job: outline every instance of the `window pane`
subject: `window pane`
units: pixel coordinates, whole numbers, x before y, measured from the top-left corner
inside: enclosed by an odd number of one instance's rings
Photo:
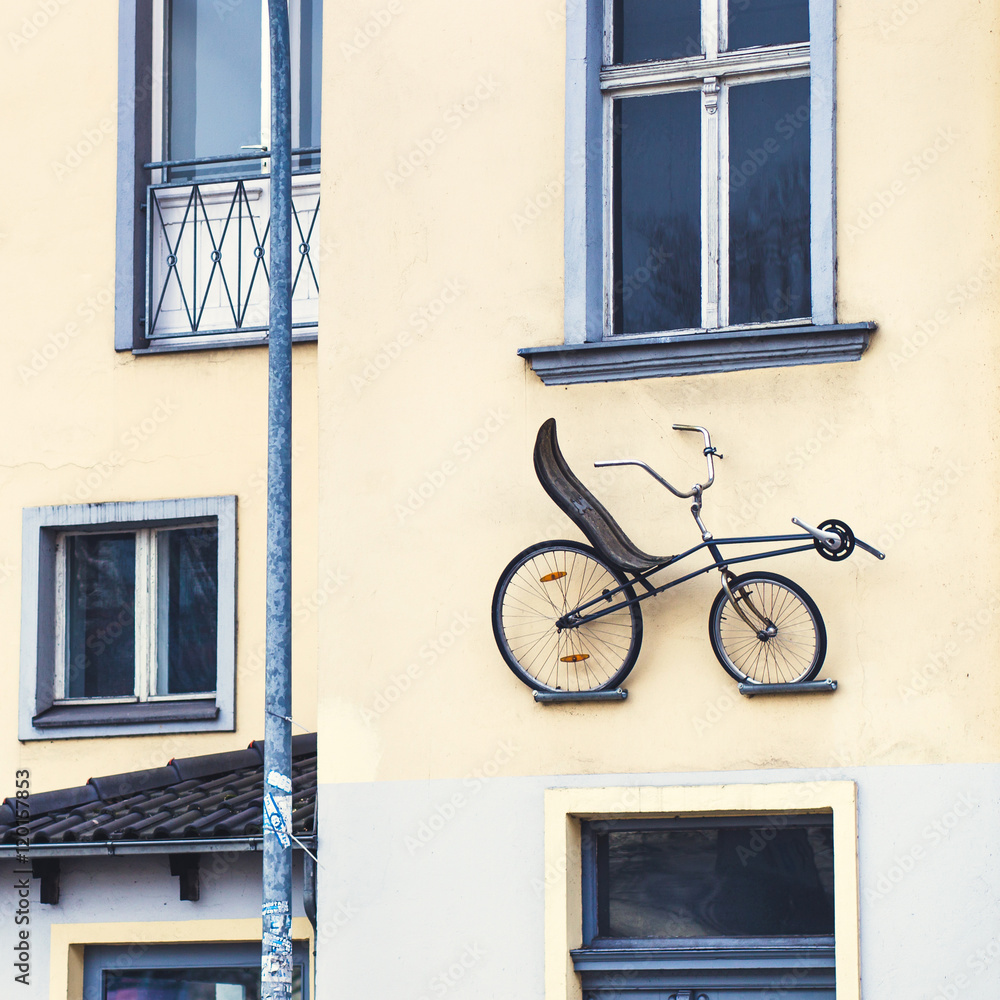
[[[135,536],[130,534],[88,534],[67,537],[67,627],[66,643],[68,656],[64,689],[66,698],[132,696],[135,692],[135,606]]]
[[[117,971],[106,971],[104,975],[104,1000],[260,1000],[260,966],[210,969],[160,969]],[[292,997],[296,1000],[301,999],[301,965],[293,967]]]
[[[652,60],[659,60],[698,55],[702,53],[700,0],[614,0],[614,63],[633,63]]]
[[[168,67],[169,95],[167,103],[167,145],[169,159],[187,159],[210,156],[246,154],[241,146],[261,143],[261,3],[257,0],[221,5],[211,0],[174,0],[170,6]],[[233,166],[171,170],[171,179],[202,177],[233,172]],[[248,171],[259,174],[259,165],[254,163]]]
[[[158,602],[157,627],[157,695],[213,692],[216,688],[217,658],[218,558],[218,529],[214,527],[191,527],[157,532]]]
[[[728,45],[729,50],[757,46],[787,44],[809,41],[808,0],[729,0]]]
[[[810,191],[809,80],[805,78],[735,87],[729,91],[730,139],[730,322],[736,324],[808,317],[811,313],[810,256]]]
[[[293,149],[320,146],[321,94],[322,0],[298,0],[298,37],[293,45],[292,75],[293,87],[293,117],[297,126],[292,139]],[[292,165],[297,169],[319,168],[319,157],[302,157]]]
[[[598,837],[599,933],[603,936],[637,938],[685,938],[692,937],[826,935],[834,934],[832,825],[796,826],[780,815],[753,826],[729,826],[606,833]]]
[[[615,332],[633,334],[700,326],[701,286],[700,212],[701,186],[700,92],[682,92],[616,101],[615,140],[615,208],[614,287]]]

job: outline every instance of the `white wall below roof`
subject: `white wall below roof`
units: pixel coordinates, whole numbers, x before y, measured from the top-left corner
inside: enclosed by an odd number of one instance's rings
[[[30,879],[30,984],[26,990],[18,984],[16,996],[29,1000],[49,1000],[50,928],[53,924],[82,923],[120,923],[127,942],[130,926],[149,921],[260,919],[261,897],[261,854],[253,851],[202,855],[200,873],[201,899],[197,902],[179,900],[179,879],[170,875],[167,855],[62,859],[60,875],[60,902],[54,906],[38,902],[39,880]],[[18,927],[12,920],[17,901],[16,882],[24,875],[15,875],[13,870],[28,867],[3,858],[0,862],[0,947],[5,958],[5,971],[13,969],[7,958],[12,955]],[[297,857],[293,869],[293,917],[304,916],[301,897],[302,863]]]
[[[862,992],[866,1000],[937,999],[993,1000],[1000,995],[1000,855],[992,848],[1000,822],[1000,765],[982,764],[664,774],[533,777],[319,786],[321,845],[319,880],[318,994],[329,995],[335,984],[343,996],[444,997],[454,1000],[494,997],[543,998],[544,890],[543,798],[545,788],[620,785],[672,785],[853,780],[858,784]]]

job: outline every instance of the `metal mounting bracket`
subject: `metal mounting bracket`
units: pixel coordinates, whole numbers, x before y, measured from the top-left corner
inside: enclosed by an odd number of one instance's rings
[[[749,698],[761,695],[778,695],[811,694],[832,693],[837,690],[838,682],[832,679],[819,680],[791,683],[739,683],[739,693]]]
[[[541,704],[576,702],[621,701],[627,699],[627,689],[618,688],[613,690],[602,691],[560,692],[544,692],[538,691],[534,692],[534,700]]]

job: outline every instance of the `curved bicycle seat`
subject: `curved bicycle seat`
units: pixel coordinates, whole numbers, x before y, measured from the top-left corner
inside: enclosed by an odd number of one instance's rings
[[[639,549],[628,537],[606,509],[577,478],[570,469],[558,445],[555,418],[549,418],[540,427],[536,440],[533,458],[537,477],[548,495],[580,529],[599,553],[616,566],[635,573],[641,573],[673,561],[673,556],[654,557]]]

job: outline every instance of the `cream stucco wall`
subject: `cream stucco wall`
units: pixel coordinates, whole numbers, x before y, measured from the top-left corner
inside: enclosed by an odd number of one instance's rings
[[[15,767],[30,768],[34,792],[81,783],[91,776],[162,765],[172,757],[235,749],[263,736],[264,559],[267,408],[267,352],[258,348],[145,357],[114,353],[117,42],[118,2],[108,0],[51,4],[15,0],[0,10],[0,87],[8,152],[0,161],[0,184],[5,195],[0,213],[0,302],[5,364],[0,372],[0,413],[7,432],[0,446],[0,631],[6,638],[0,657],[7,695],[0,706],[0,771],[9,793]],[[238,498],[238,587],[237,732],[17,744],[16,733],[22,507],[81,501],[135,500],[237,494]],[[316,617],[316,346],[295,347],[294,381],[295,631],[295,720],[310,730],[315,726]],[[93,150],[66,170],[68,150],[88,141]]]
[[[563,170],[565,37],[558,4],[512,3],[490,8],[434,0],[400,7],[364,49],[352,43],[372,5],[354,0],[331,10],[327,25],[325,134],[345,137],[325,160],[324,202],[338,229],[319,352],[320,450],[326,459],[320,471],[320,571],[341,564],[352,582],[321,614],[320,749],[326,781],[472,775],[514,745],[500,770],[506,774],[973,761],[995,758],[998,697],[990,679],[1000,608],[996,570],[995,327],[1000,304],[998,219],[996,10],[970,0],[904,15],[889,1],[839,7],[837,161],[840,320],[877,320],[879,329],[861,362],[600,385],[545,387],[514,353],[521,346],[558,343],[562,339],[563,215],[559,200],[525,228],[513,218]],[[579,536],[536,484],[530,461],[534,432],[549,415],[557,417],[566,457],[644,549],[671,552],[698,541],[686,508],[634,470],[594,471],[593,460],[636,456],[681,483],[698,475],[702,458],[690,439],[669,430],[674,421],[705,424],[726,458],[706,502],[706,522],[716,531],[783,532],[793,514],[813,523],[837,515],[889,553],[883,564],[860,552],[844,565],[799,555],[768,564],[806,586],[826,618],[831,643],[823,674],[841,682],[836,695],[746,701],[714,660],[705,621],[717,584],[705,577],[644,606],[645,641],[625,703],[542,708],[507,670],[494,647],[489,621],[490,597],[500,570],[519,549],[544,538]],[[417,150],[426,161],[404,178],[398,164]]]

